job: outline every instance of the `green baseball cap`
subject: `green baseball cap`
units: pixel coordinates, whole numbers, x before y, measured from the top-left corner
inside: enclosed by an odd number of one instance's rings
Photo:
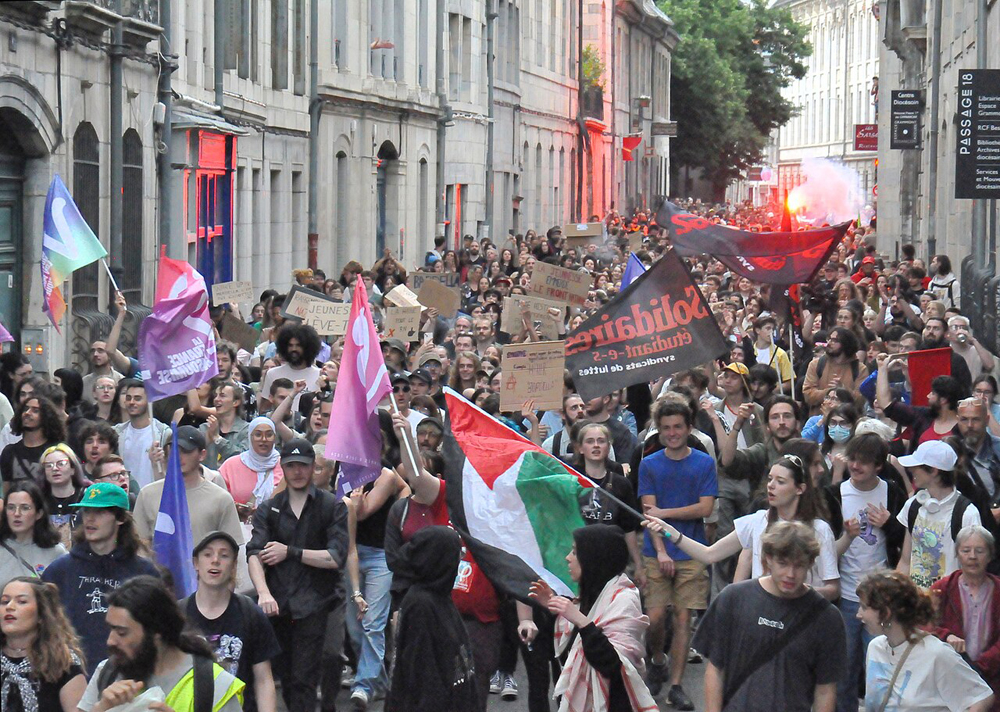
[[[68,505],[72,507],[103,508],[118,508],[128,511],[129,507],[128,495],[123,488],[118,485],[108,482],[102,482],[93,484],[86,488],[79,503]]]

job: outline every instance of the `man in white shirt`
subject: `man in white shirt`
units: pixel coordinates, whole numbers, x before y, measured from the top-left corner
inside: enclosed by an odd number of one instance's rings
[[[936,440],[921,443],[912,455],[899,458],[899,462],[910,471],[915,486],[919,491],[905,503],[896,520],[907,528],[897,570],[910,576],[916,585],[926,590],[937,580],[957,570],[958,566],[954,537],[962,527],[981,524],[979,512],[969,500],[958,493],[955,487],[955,470],[957,463],[957,454],[947,443]],[[910,515],[912,508],[917,508],[916,514]]]
[[[279,330],[275,344],[277,353],[282,360],[282,365],[269,369],[260,388],[261,397],[260,412],[266,412],[278,404],[271,403],[265,394],[270,394],[270,385],[275,379],[286,378],[293,382],[300,380],[306,380],[306,392],[316,391],[321,369],[314,364],[321,348],[320,336],[312,326],[298,323],[287,323]],[[292,405],[293,409],[298,409],[299,393]]]
[[[130,379],[123,391],[125,409],[130,421],[114,426],[119,435],[119,453],[134,479],[141,488],[164,476],[163,472],[156,473],[150,458],[150,449],[155,445],[160,445],[169,429],[166,425],[151,417],[145,389],[141,381]]]

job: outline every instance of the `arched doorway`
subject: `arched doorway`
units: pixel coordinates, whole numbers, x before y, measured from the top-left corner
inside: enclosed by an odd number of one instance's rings
[[[15,345],[19,343],[21,320],[22,273],[21,262],[23,247],[23,187],[26,157],[23,149],[15,139],[15,127],[5,118],[4,113],[0,113],[0,320],[15,338]],[[4,350],[8,350],[11,346],[4,344]]]
[[[395,162],[399,157],[398,151],[391,141],[385,141],[381,145],[377,154],[376,187],[376,259],[380,259],[386,246],[389,227],[387,220],[387,207],[389,196],[393,191],[394,185],[395,166],[390,167],[389,162]]]

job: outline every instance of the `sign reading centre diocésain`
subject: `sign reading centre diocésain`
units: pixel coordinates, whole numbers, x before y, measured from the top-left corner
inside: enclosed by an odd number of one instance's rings
[[[699,289],[676,253],[671,250],[615,299],[585,321],[565,338],[566,366],[581,397],[588,400],[634,384],[651,381],[707,362],[727,352],[728,345]]]
[[[955,194],[958,199],[1000,199],[1000,69],[982,70],[959,70],[958,110],[959,125],[957,143]]]

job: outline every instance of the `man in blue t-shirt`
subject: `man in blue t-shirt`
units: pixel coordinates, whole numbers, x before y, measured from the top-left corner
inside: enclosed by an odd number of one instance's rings
[[[686,445],[693,426],[693,413],[685,404],[664,400],[654,408],[653,421],[664,449],[643,459],[639,465],[638,493],[645,512],[670,522],[684,537],[706,543],[703,519],[711,514],[718,491],[715,461],[712,457]],[[666,610],[669,605],[673,608],[673,637],[671,645],[669,703],[678,710],[694,710],[693,704],[680,685],[687,660],[692,610],[704,610],[707,606],[709,581],[705,565],[693,560],[670,541],[646,533],[643,552],[646,577],[645,604],[650,621],[648,643],[651,654],[647,683],[654,697],[661,691],[666,671],[664,651]]]

